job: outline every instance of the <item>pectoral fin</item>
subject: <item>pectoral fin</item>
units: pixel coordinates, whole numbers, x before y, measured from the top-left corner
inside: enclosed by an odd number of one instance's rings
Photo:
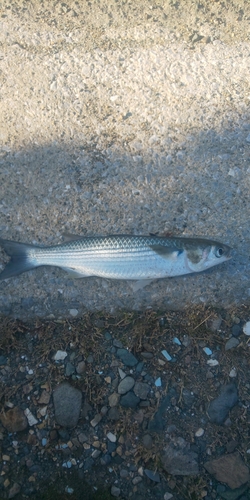
[[[184,250],[173,247],[169,247],[161,245],[151,245],[150,248],[163,258],[175,260],[177,257],[183,253],[183,251]]]

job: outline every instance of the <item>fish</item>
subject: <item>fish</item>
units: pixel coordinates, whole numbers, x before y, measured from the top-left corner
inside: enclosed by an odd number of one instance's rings
[[[41,246],[16,242],[0,238],[0,245],[11,258],[0,274],[0,280],[4,280],[41,266],[55,266],[63,269],[75,278],[80,278],[92,276],[111,279],[124,280],[151,280],[177,276],[200,272],[231,259],[231,250],[229,246],[213,240],[202,238],[180,237],[164,237],[152,235],[147,236],[123,235],[95,236],[82,236],[70,235],[70,240],[61,244],[50,246]]]

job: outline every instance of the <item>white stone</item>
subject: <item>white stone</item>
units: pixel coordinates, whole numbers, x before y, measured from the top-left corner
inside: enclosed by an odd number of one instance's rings
[[[208,365],[212,367],[219,365],[219,364],[218,360],[214,359],[209,359],[207,362]]]
[[[29,425],[32,426],[38,423],[38,421],[30,411],[27,407],[24,411],[25,416],[26,415]]]
[[[250,321],[248,321],[248,323],[247,321],[243,327],[243,331],[246,335],[250,336]]]
[[[204,431],[205,432],[203,428],[199,428],[195,433],[196,438],[197,437],[200,437],[204,435]]]
[[[110,441],[114,443],[115,443],[117,439],[115,435],[113,433],[109,432],[107,433],[107,437],[109,440]]]
[[[231,378],[235,378],[237,376],[237,372],[235,368],[232,368],[229,374],[230,379]]]
[[[76,317],[78,314],[78,310],[76,309],[70,309],[69,312],[71,316]]]
[[[164,500],[169,500],[173,498],[173,494],[172,494],[168,492],[167,491],[164,495]]]
[[[66,357],[67,356],[67,352],[66,351],[58,350],[55,355],[54,358],[55,361],[63,361]]]

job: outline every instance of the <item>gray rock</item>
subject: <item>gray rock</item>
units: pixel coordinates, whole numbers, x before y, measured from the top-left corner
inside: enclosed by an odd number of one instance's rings
[[[229,384],[222,387],[220,395],[212,401],[209,405],[207,413],[211,421],[217,424],[222,425],[226,419],[231,408],[237,404],[238,398],[237,390],[235,384]]]
[[[197,460],[198,455],[190,450],[190,444],[185,441],[184,439],[179,437],[180,438],[175,438],[165,447],[161,456],[161,460],[163,468],[170,474],[177,475],[198,475],[199,471]]]
[[[133,367],[134,366],[138,363],[138,361],[132,353],[125,349],[117,349],[117,357],[123,362],[125,366]]]
[[[121,406],[129,408],[134,408],[139,404],[140,400],[132,391],[130,391],[125,395],[121,397],[120,402]]]
[[[135,383],[135,381],[132,377],[128,376],[121,380],[121,381],[118,386],[118,393],[121,394],[125,394],[132,389]]]
[[[232,337],[227,341],[225,345],[225,349],[226,351],[236,347],[239,345],[239,340],[233,336],[234,337]]]
[[[146,383],[140,382],[136,382],[134,387],[134,391],[135,395],[141,399],[147,399],[148,392],[150,391],[150,386]]]
[[[82,393],[77,389],[73,387],[67,383],[63,383],[57,387],[54,391],[53,395],[53,399],[55,412],[55,418],[58,424],[62,426],[71,428],[76,426],[79,419],[82,401]]]

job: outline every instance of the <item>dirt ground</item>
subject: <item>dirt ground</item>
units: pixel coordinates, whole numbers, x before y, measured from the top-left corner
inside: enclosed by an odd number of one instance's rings
[[[249,466],[249,413],[250,403],[249,380],[249,337],[242,331],[250,315],[249,307],[231,310],[195,309],[180,313],[149,310],[142,314],[128,312],[113,316],[101,313],[88,315],[73,321],[39,321],[29,324],[4,318],[1,323],[0,360],[7,360],[1,367],[1,417],[14,407],[28,408],[37,421],[21,432],[10,433],[1,425],[1,446],[2,458],[0,480],[0,498],[9,498],[12,485],[18,485],[17,498],[51,499],[85,499],[114,498],[144,500],[172,498],[176,500],[191,499],[247,499],[250,492],[246,478],[235,488],[220,480],[205,470],[204,465],[211,460],[239,453],[240,467]],[[79,420],[73,429],[62,428],[56,421],[53,394],[57,386],[65,381],[80,390],[84,397]],[[170,438],[186,440],[197,457],[198,470],[193,476],[189,461],[187,475],[169,473],[164,468],[164,450]],[[117,383],[125,374],[149,385],[148,397],[132,408],[125,408],[117,401],[115,408],[117,415],[111,418],[111,395],[117,392]],[[208,415],[209,403],[218,396],[223,386],[229,383],[237,387],[238,399],[220,425],[211,421]],[[138,365],[129,367],[116,357],[120,346],[135,355]],[[58,349],[69,354],[63,361],[55,362],[54,357]],[[49,394],[44,413],[40,414],[43,390]],[[77,375],[78,361],[85,361],[84,373]],[[226,350],[228,339],[237,339],[236,345]],[[116,443],[108,443],[107,432],[116,436]],[[163,413],[158,412],[169,394],[170,399]],[[101,413],[102,417],[97,426],[92,426],[93,419]],[[165,350],[171,356],[170,362],[161,352]],[[153,480],[145,474],[148,469],[154,475]],[[209,360],[219,361],[216,365],[208,365]],[[230,476],[237,476],[236,465]],[[210,349],[211,354],[205,353],[204,348]],[[67,374],[69,363],[73,369]],[[157,427],[152,426],[157,416]],[[70,468],[64,468],[70,460]],[[160,378],[160,386],[155,382]],[[69,494],[67,488],[73,488]]]

